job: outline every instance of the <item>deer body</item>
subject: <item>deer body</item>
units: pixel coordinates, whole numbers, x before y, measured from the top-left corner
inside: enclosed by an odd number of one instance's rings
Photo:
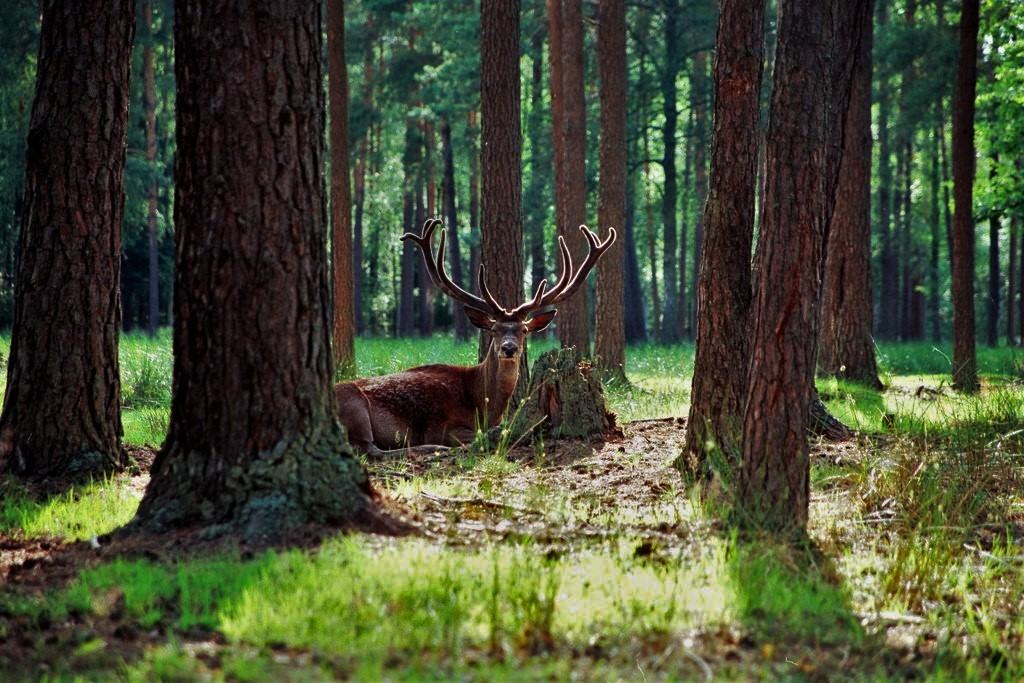
[[[423,251],[427,273],[439,289],[463,304],[466,314],[475,326],[490,333],[491,341],[484,359],[480,364],[468,367],[439,364],[421,366],[393,374],[339,383],[334,388],[339,418],[347,430],[350,443],[373,459],[405,454],[410,450],[432,450],[465,444],[472,440],[478,427],[492,428],[499,424],[519,378],[520,361],[526,336],[547,327],[556,314],[555,310],[542,310],[571,295],[585,280],[586,274],[615,239],[615,230],[603,243],[581,225],[592,249],[582,267],[574,272],[568,248],[560,237],[562,271],[558,283],[548,292],[545,280],[539,284],[533,299],[508,310],[496,302],[486,286],[483,265],[477,275],[481,296],[471,294],[449,280],[443,265],[445,234],[442,229],[437,256],[433,253],[432,236],[441,221],[427,220],[420,237],[407,232],[401,239],[412,239]]]

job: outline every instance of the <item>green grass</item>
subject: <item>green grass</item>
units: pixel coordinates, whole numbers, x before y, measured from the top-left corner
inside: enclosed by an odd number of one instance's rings
[[[819,550],[800,553],[768,542],[744,543],[715,534],[716,522],[680,482],[643,507],[543,479],[544,465],[511,462],[500,454],[473,452],[451,467],[423,470],[378,482],[391,496],[414,502],[423,490],[442,497],[498,500],[513,507],[494,517],[516,531],[460,547],[435,540],[385,540],[358,536],[333,538],[314,551],[267,552],[253,557],[230,552],[178,561],[111,559],[40,595],[0,587],[0,641],[16,634],[43,639],[53,624],[68,624],[56,640],[35,642],[36,659],[46,662],[53,679],[209,680],[566,680],[702,680],[702,656],[721,680],[829,678],[959,680],[1020,680],[1024,675],[1024,537],[1020,521],[1024,502],[1024,387],[1020,383],[1020,354],[1012,349],[978,349],[984,390],[975,397],[950,392],[948,350],[927,344],[883,344],[879,346],[884,392],[840,380],[819,380],[818,387],[831,411],[863,434],[842,456],[813,459],[810,537]],[[112,531],[132,518],[140,493],[122,478],[86,485],[60,496],[35,499],[13,482],[0,483],[0,535],[86,539]],[[608,386],[609,404],[622,421],[687,414],[693,346],[644,344],[628,349],[629,386]],[[121,344],[125,441],[159,446],[167,431],[172,367],[169,333],[151,339],[131,333]],[[477,346],[440,335],[428,340],[358,339],[359,373],[368,376],[433,362],[472,363]],[[127,625],[158,636],[135,657],[111,652],[99,623]],[[908,628],[932,654],[909,658],[886,638]],[[621,455],[627,476],[642,476],[643,456],[632,443]],[[530,343],[531,359],[556,342],[541,338]],[[539,522],[522,522],[520,510],[537,510]],[[221,642],[207,655],[195,648],[207,640]],[[516,490],[511,483],[531,474],[540,478]],[[580,482],[601,473],[580,470]]]

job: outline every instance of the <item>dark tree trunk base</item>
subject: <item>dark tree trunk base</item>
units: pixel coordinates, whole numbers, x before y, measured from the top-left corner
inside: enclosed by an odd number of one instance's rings
[[[583,360],[574,347],[547,351],[539,357],[533,367],[526,398],[510,419],[513,434],[517,436],[536,430],[556,438],[585,438],[602,436],[616,430],[615,415],[607,409],[603,387],[593,367]]]
[[[212,538],[231,534],[248,544],[261,545],[280,543],[288,531],[309,524],[323,524],[362,528],[397,534],[406,528],[403,523],[389,518],[378,510],[367,476],[340,431],[331,429],[329,433],[286,440],[270,451],[258,455],[245,467],[231,467],[225,472],[206,472],[213,461],[208,454],[185,451],[170,440],[154,462],[154,476],[161,469],[175,471],[159,473],[165,488],[156,492],[149,490],[137,515],[124,532],[160,533],[181,527],[203,527],[202,537]]]

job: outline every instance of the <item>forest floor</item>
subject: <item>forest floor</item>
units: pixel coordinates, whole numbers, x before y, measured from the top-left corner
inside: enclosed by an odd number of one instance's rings
[[[685,434],[684,416],[690,350],[646,347],[630,350],[633,387],[611,389],[608,400],[620,416],[622,435],[600,442],[563,441],[374,465],[370,471],[388,506],[415,523],[419,533],[403,538],[302,533],[286,548],[265,550],[203,544],[185,535],[119,542],[103,536],[129,520],[148,480],[146,466],[166,424],[167,341],[126,340],[126,428],[141,466],[133,472],[53,496],[0,482],[0,670],[5,680],[323,680],[743,680],[769,678],[804,680],[1020,680],[1024,671],[1024,392],[1011,350],[981,356],[986,391],[974,399],[951,393],[928,350],[904,345],[883,348],[886,392],[827,380],[818,385],[830,408],[861,433],[849,443],[813,445],[810,548],[800,551],[730,535],[713,508],[694,498],[671,465]],[[434,360],[409,344],[368,341],[359,348],[370,372]]]

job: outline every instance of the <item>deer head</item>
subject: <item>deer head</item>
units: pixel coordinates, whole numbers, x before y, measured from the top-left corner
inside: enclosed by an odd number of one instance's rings
[[[558,312],[551,307],[571,296],[581,287],[590,271],[616,238],[616,230],[610,227],[608,236],[603,242],[583,224],[579,228],[589,242],[589,253],[580,268],[575,268],[568,248],[563,237],[558,238],[561,263],[559,279],[549,291],[546,279],[538,283],[533,298],[508,309],[497,302],[487,286],[484,265],[480,266],[477,277],[480,296],[472,294],[455,284],[448,275],[444,266],[446,231],[441,229],[438,250],[434,253],[432,241],[434,233],[443,222],[438,219],[428,219],[423,226],[421,236],[406,232],[401,239],[413,241],[423,253],[427,272],[434,284],[449,297],[463,304],[464,311],[473,325],[491,334],[490,354],[502,364],[518,364],[525,338],[530,334],[545,329]]]

